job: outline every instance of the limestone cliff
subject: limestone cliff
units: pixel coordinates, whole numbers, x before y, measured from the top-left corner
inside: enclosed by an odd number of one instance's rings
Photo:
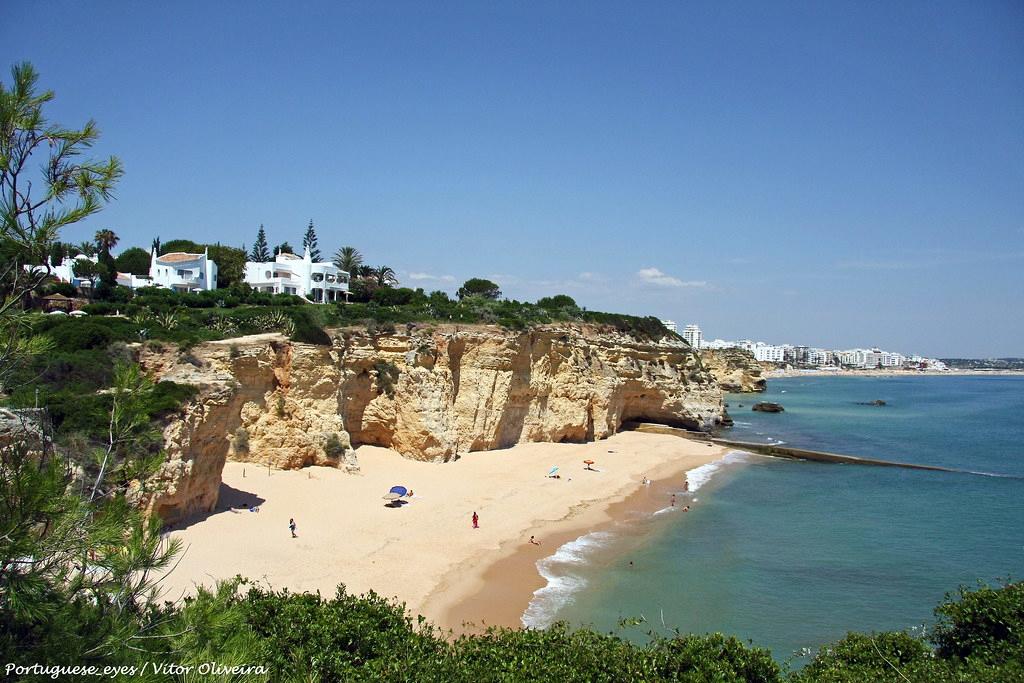
[[[162,378],[199,385],[199,397],[164,431],[168,457],[159,476],[164,491],[153,496],[147,506],[169,522],[214,507],[222,468],[226,458],[283,468],[322,464],[358,469],[351,448],[363,444],[385,445],[415,459],[449,460],[464,452],[502,448],[526,441],[581,441],[604,438],[614,433],[624,421],[647,421],[694,429],[710,429],[723,415],[721,391],[696,354],[682,341],[646,342],[598,327],[562,324],[515,332],[487,326],[425,328],[402,334],[372,336],[359,329],[333,331],[331,348],[295,343],[271,334],[200,345],[186,356],[173,359],[142,356],[142,362]]]
[[[735,392],[758,392],[766,390],[766,379],[762,377],[762,366],[748,350],[736,348],[726,349],[707,349],[700,352],[701,359],[704,365],[711,373],[724,391]]]

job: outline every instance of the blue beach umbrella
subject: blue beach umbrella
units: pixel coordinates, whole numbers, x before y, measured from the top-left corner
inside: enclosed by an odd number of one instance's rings
[[[547,476],[551,476],[555,474],[559,469],[559,467],[557,466],[553,466],[548,473]]]
[[[402,486],[392,486],[388,493],[383,496],[384,499],[391,500],[396,500],[403,497],[407,494],[407,488]]]

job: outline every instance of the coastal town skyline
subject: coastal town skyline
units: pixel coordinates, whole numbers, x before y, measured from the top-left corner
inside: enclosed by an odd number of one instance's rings
[[[680,332],[676,321],[662,320],[663,324],[672,331],[677,333],[694,348],[700,350],[717,350],[737,348],[749,351],[757,361],[808,368],[841,367],[856,369],[907,369],[948,370],[947,365],[940,359],[919,354],[884,350],[876,346],[842,347],[830,348],[788,343],[774,344],[748,338],[732,340],[706,339],[699,325],[693,323],[687,324]]]
[[[241,16],[226,7],[55,4],[56,21],[31,22],[35,3],[9,3],[0,52],[8,63],[31,60],[58,94],[49,115],[68,126],[95,117],[104,134],[96,153],[118,153],[128,171],[107,211],[68,230],[62,238],[77,242],[106,227],[145,249],[153,236],[250,245],[258,226],[294,244],[311,217],[326,245],[353,244],[372,262],[389,264],[408,286],[451,291],[470,276],[490,278],[512,299],[532,300],[564,291],[588,308],[700,320],[729,339],[757,329],[760,337],[813,339],[823,348],[865,336],[888,348],[919,348],[938,356],[1022,356],[1023,320],[1007,313],[1003,302],[1024,297],[1024,166],[1022,9],[1011,3],[777,9],[748,5],[741,16],[713,5],[652,4],[641,13],[610,3],[581,15],[573,7],[387,10],[325,5],[306,13],[254,6]],[[953,328],[976,330],[968,339],[949,334]]]

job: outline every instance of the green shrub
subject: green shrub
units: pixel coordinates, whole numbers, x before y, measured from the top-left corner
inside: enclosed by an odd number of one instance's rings
[[[122,307],[116,304],[107,302],[93,302],[82,307],[82,310],[90,315],[102,316],[113,315],[118,312],[119,312]]]
[[[931,653],[923,641],[901,632],[885,632],[872,634],[850,633],[842,639],[823,648],[807,666],[792,678],[802,683],[825,681],[837,683],[853,683],[857,681],[900,680],[893,667],[907,673],[911,667],[916,669],[928,663]]]
[[[66,282],[52,282],[52,283],[45,285],[42,290],[42,294],[45,296],[55,294],[59,294],[71,298],[79,297],[79,292],[74,286]]]
[[[934,610],[939,620],[931,638],[940,656],[964,659],[977,658],[989,662],[1012,658],[1024,662],[1024,583],[1010,583],[998,588],[982,585],[972,591],[962,586],[956,595],[947,595],[945,601]]]
[[[391,362],[379,361],[372,366],[376,374],[378,388],[379,392],[384,393],[393,398],[395,390],[395,386],[400,376],[400,371],[398,367]]]
[[[155,419],[164,417],[180,410],[185,404],[193,399],[198,392],[198,388],[192,385],[177,383],[169,381],[162,381],[155,384],[152,394],[146,408],[147,412],[151,418]]]
[[[233,446],[236,453],[249,453],[249,433],[245,428],[240,426],[235,430],[233,440]]]
[[[383,306],[403,306],[411,303],[418,298],[426,299],[421,290],[415,290],[408,288],[380,288],[375,290],[371,298],[372,301]]]
[[[295,341],[324,346],[331,346],[332,342],[330,337],[318,323],[314,320],[312,312],[306,308],[297,308],[291,312],[291,319],[294,323],[294,330],[291,335],[291,339]]]
[[[108,326],[101,322],[84,319],[73,319],[66,319],[62,325],[51,334],[58,342],[58,348],[62,351],[74,351],[106,347],[117,338],[115,332]]]
[[[561,309],[576,309],[577,305],[574,299],[567,295],[561,294],[542,298],[537,301],[537,306],[544,309],[554,311]]]
[[[325,442],[324,451],[327,456],[333,458],[341,457],[345,453],[345,449],[337,433],[330,433]]]

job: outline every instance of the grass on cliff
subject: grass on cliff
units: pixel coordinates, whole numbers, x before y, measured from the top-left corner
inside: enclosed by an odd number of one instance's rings
[[[323,328],[335,326],[365,326],[373,335],[389,335],[407,324],[494,324],[510,330],[525,330],[531,327],[556,322],[592,323],[648,342],[667,338],[680,339],[656,318],[590,311],[578,306],[570,297],[562,295],[542,299],[535,303],[470,296],[458,301],[439,291],[428,294],[421,289],[387,288],[376,291],[373,299],[365,303],[313,305],[293,296],[252,293],[245,300],[233,295],[230,290],[195,293],[181,293],[159,289],[142,289],[133,297],[120,302],[99,302],[84,307],[94,321],[102,321],[108,328],[110,339],[170,341],[187,347],[197,343],[265,332],[282,332],[297,341],[325,345],[331,344]],[[47,320],[39,325],[40,331],[53,329],[60,338],[66,333],[81,335],[79,330],[96,328],[63,317],[47,316]]]

